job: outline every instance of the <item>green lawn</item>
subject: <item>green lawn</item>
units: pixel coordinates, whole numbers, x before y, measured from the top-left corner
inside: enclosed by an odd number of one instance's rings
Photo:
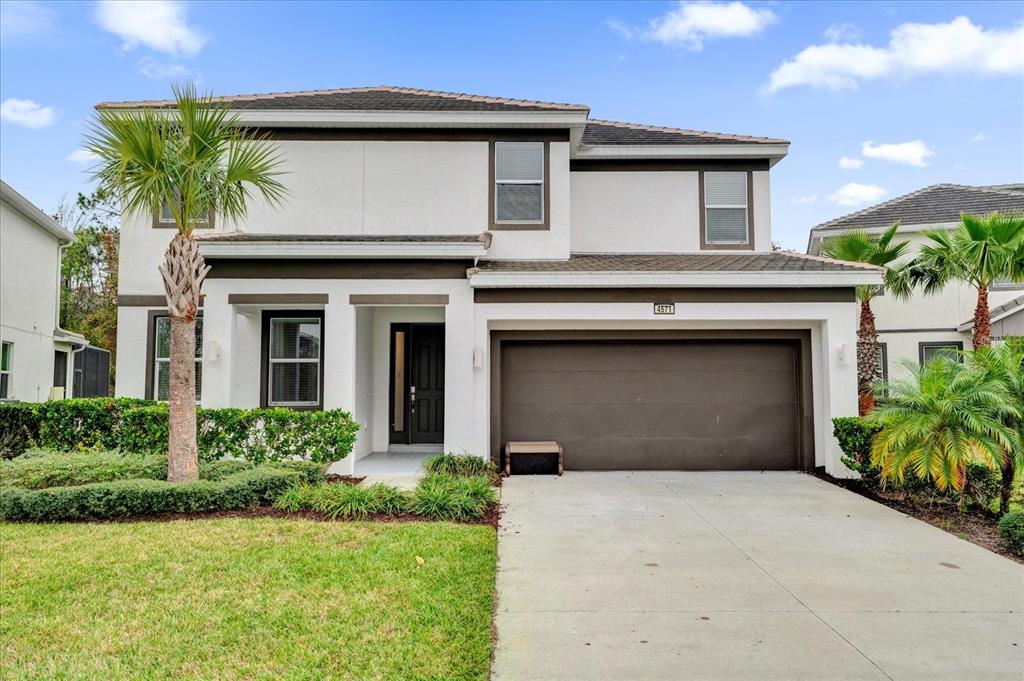
[[[491,649],[491,621],[497,538],[491,526],[441,523],[337,523],[287,519],[238,519],[110,524],[0,524],[0,677],[6,679],[487,679]]]

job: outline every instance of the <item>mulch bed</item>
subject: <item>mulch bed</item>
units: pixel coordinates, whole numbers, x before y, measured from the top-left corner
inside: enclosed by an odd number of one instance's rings
[[[269,506],[261,506],[252,508],[230,511],[217,511],[198,513],[173,513],[144,515],[125,518],[83,522],[133,523],[140,522],[164,522],[184,520],[202,520],[236,518],[276,518],[299,519],[327,522],[355,522],[355,520],[340,518],[333,519],[324,514],[311,511],[286,512]],[[439,522],[433,519],[404,512],[397,514],[382,514],[369,516],[358,520],[386,523],[419,522]],[[496,503],[482,518],[470,521],[451,521],[459,524],[478,525],[488,525],[497,528],[501,510]]]
[[[1024,557],[1016,554],[1002,538],[998,536],[997,529],[998,518],[991,514],[976,510],[960,511],[955,504],[938,502],[928,505],[918,503],[903,493],[876,489],[867,486],[860,480],[834,478],[820,469],[814,469],[813,474],[819,478],[934,526],[947,532],[1024,565]]]

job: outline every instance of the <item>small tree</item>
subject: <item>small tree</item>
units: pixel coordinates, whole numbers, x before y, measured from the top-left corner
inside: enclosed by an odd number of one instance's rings
[[[941,490],[952,488],[959,492],[964,490],[969,463],[980,463],[994,470],[1001,468],[1004,453],[1014,446],[1016,435],[1006,424],[1006,419],[1022,417],[1019,405],[1014,405],[1003,382],[991,373],[977,371],[955,359],[942,356],[920,366],[908,361],[903,364],[913,378],[887,384],[888,397],[869,418],[870,422],[882,426],[872,445],[872,462],[882,467],[882,478],[903,482],[909,469],[921,480],[931,481]]]
[[[1002,410],[1001,418],[1014,436],[1010,447],[1004,449],[1002,454],[999,510],[1000,514],[1008,512],[1016,474],[1024,465],[1024,338],[1015,338],[998,347],[983,348],[967,354],[969,364],[976,370],[986,374],[993,380],[1002,384],[1009,398],[1010,408]]]
[[[961,213],[961,223],[953,230],[933,230],[926,233],[929,243],[922,247],[909,270],[912,283],[922,285],[926,294],[938,292],[951,280],[963,281],[977,290],[977,300],[974,314],[973,343],[974,349],[991,346],[991,319],[988,298],[990,286],[1001,280],[1024,281],[1024,214],[996,212],[984,217]]]
[[[880,235],[873,235],[861,230],[851,231],[825,239],[822,243],[822,252],[829,258],[886,267],[882,286],[857,286],[856,297],[861,306],[858,330],[857,355],[859,410],[862,415],[871,411],[875,404],[873,385],[877,379],[878,345],[874,313],[871,308],[871,300],[888,289],[896,296],[905,297],[910,293],[904,269],[898,267],[893,264],[906,253],[909,241],[893,242],[899,225],[898,221]]]
[[[272,143],[249,136],[224,104],[209,96],[199,97],[192,85],[173,88],[174,108],[162,109],[101,109],[95,117],[85,147],[99,158],[93,177],[119,198],[124,214],[150,216],[168,208],[178,229],[165,252],[164,264],[159,267],[165,291],[171,324],[169,407],[168,481],[195,480],[198,476],[195,387],[195,323],[203,283],[208,271],[192,232],[196,222],[213,216],[236,222],[246,214],[253,190],[274,206],[285,197],[285,187],[278,181],[280,158]]]

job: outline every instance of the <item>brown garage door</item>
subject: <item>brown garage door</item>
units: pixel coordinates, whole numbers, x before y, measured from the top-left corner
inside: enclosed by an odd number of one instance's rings
[[[501,441],[558,439],[565,447],[565,468],[572,470],[659,469],[700,470],[775,470],[800,468],[801,394],[798,341],[619,340],[615,341],[531,341],[502,343],[499,416]]]

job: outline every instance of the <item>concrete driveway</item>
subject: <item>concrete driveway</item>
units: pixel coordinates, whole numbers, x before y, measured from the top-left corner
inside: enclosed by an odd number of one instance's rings
[[[502,489],[504,512],[499,539],[497,642],[492,678],[502,681],[573,679],[757,680],[938,679],[1017,680],[1024,676],[1024,567],[895,511],[802,473],[610,472],[509,478]]]

